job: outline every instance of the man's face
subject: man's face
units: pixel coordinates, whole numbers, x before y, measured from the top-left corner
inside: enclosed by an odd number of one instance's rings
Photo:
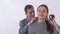
[[[35,12],[33,7],[29,9],[27,9],[27,13],[26,14],[29,18],[33,18],[35,16]]]

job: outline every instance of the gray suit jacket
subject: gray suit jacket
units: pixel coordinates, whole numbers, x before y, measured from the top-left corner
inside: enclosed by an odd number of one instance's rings
[[[19,22],[20,23],[19,26],[20,24],[19,34],[28,34],[28,28],[27,24],[30,22],[29,19],[30,18],[26,18],[24,19]]]

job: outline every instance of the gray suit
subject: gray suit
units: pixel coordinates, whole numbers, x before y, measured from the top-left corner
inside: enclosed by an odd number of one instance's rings
[[[28,28],[27,24],[30,22],[29,19],[30,18],[26,18],[24,19],[19,22],[20,23],[19,26],[20,24],[19,34],[28,34]]]

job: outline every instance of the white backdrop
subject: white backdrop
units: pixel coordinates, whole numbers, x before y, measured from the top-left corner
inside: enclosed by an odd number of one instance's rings
[[[0,0],[0,34],[18,34],[19,26],[19,21],[26,17],[24,13],[24,9],[25,5],[30,4],[34,6],[35,10],[35,13],[37,8],[37,7],[42,4],[46,4],[49,8],[49,12],[51,12],[48,14],[55,14],[57,23],[60,25],[60,0]]]

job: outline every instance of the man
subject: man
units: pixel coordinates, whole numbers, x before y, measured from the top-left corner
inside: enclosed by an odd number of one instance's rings
[[[28,26],[27,25],[31,24],[29,22],[31,21],[32,23],[34,16],[35,18],[35,14],[34,7],[31,5],[26,5],[24,9],[25,11],[26,18],[22,20],[19,22],[20,24],[19,34],[28,34]]]

